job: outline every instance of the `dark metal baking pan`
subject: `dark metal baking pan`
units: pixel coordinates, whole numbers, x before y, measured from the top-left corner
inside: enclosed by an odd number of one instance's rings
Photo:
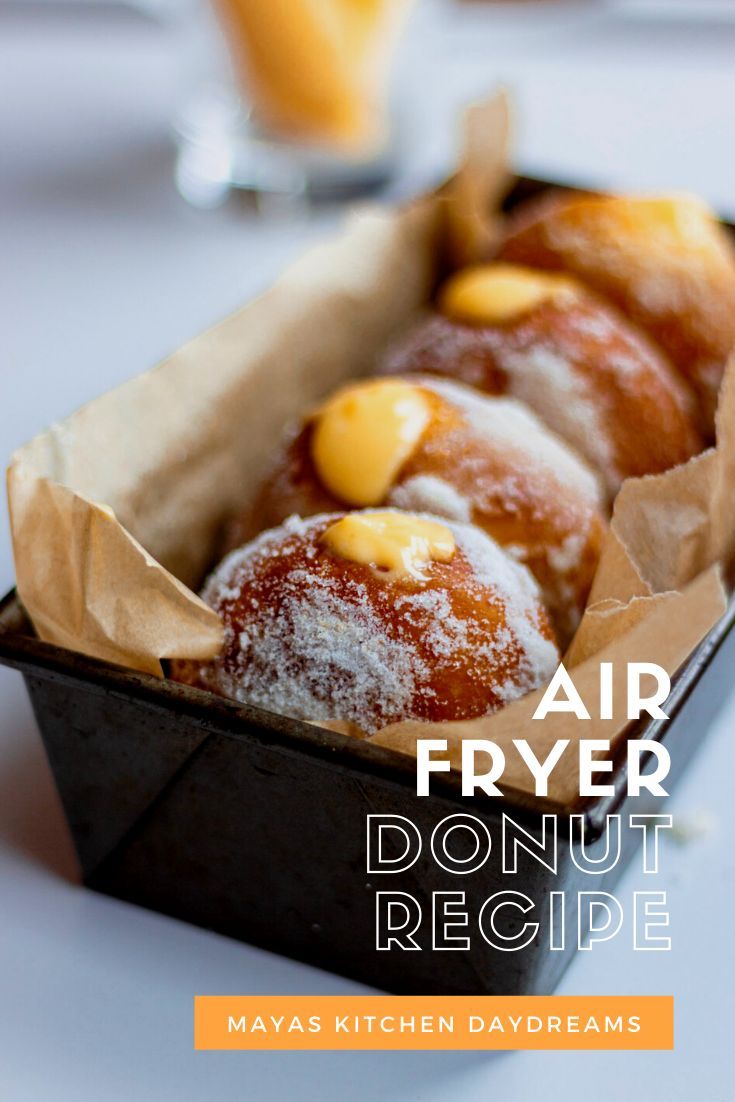
[[[476,915],[486,896],[510,886],[494,862],[460,880],[439,869],[425,851],[408,873],[366,876],[366,816],[372,812],[410,816],[427,841],[438,820],[461,810],[483,819],[498,850],[503,810],[540,837],[540,807],[515,807],[511,799],[462,798],[455,781],[439,776],[432,796],[416,799],[414,761],[385,749],[79,655],[36,640],[13,593],[0,605],[0,661],[23,672],[87,886],[389,990],[411,993],[546,993],[552,990],[575,951],[572,940],[564,952],[549,952],[547,912],[542,912],[540,934],[528,948],[513,953],[496,951],[475,937],[470,951],[438,952],[375,951],[375,890],[406,890],[422,902],[425,918],[417,935],[422,945],[430,945],[430,896],[433,891],[465,890],[469,912]],[[728,692],[735,651],[735,603],[675,678],[667,721],[641,726],[640,736],[664,740],[674,763],[667,784],[675,785]],[[623,814],[624,860],[592,887],[608,890],[639,842],[640,832],[626,827],[628,814],[658,811],[651,797],[628,798],[623,768],[614,777],[615,797],[587,805],[584,819],[588,853],[593,858],[605,849],[600,827],[609,811]],[[551,892],[590,890],[589,880],[573,863],[561,830],[556,876],[528,856],[511,885],[541,901]]]
[[[493,950],[477,936],[468,951],[436,952],[375,951],[375,891],[407,891],[423,903],[424,919],[416,938],[430,946],[430,893],[464,889],[469,912],[476,915],[485,897],[510,887],[542,901],[551,891],[590,890],[590,882],[571,859],[565,832],[560,830],[557,875],[520,851],[521,864],[511,886],[494,861],[459,881],[436,866],[426,847],[410,871],[385,877],[366,875],[366,816],[372,812],[410,816],[426,839],[444,816],[466,811],[483,819],[498,850],[504,810],[539,837],[544,803],[511,791],[502,798],[462,798],[455,776],[437,775],[431,796],[416,799],[414,760],[373,745],[38,641],[13,592],[0,604],[0,661],[21,671],[24,676],[87,886],[391,991],[411,993],[511,994],[551,992],[575,952],[573,938],[564,952],[548,952],[548,912],[542,910],[538,935],[526,949],[510,953]],[[735,601],[675,677],[666,720],[640,724],[631,735],[665,741],[673,763],[667,786],[675,785],[729,692],[735,652]],[[613,773],[614,795],[584,806],[583,830],[590,857],[603,852],[605,815],[622,814],[624,857],[610,876],[596,879],[593,887],[608,890],[638,846],[641,832],[627,827],[628,814],[660,811],[660,802],[646,795],[628,797],[623,759]],[[520,179],[511,198],[517,200],[551,185]]]

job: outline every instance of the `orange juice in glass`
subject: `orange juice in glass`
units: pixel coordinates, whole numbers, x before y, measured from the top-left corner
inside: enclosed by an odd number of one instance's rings
[[[274,135],[328,150],[339,155],[358,158],[369,156],[385,143],[388,129],[386,104],[389,67],[397,35],[410,0],[215,0],[238,76],[258,126]]]
[[[396,170],[398,147],[388,108],[390,67],[401,25],[412,0],[211,0],[221,33],[213,37],[206,9],[199,9],[202,18],[193,37],[199,77],[174,121],[177,143],[176,182],[182,195],[197,206],[218,206],[234,188],[260,195],[344,197],[382,185]],[[225,46],[232,62],[228,67],[221,46]]]
[[[341,197],[381,185],[395,172],[398,148],[388,109],[390,67],[399,33],[412,0],[211,0],[231,63],[228,67],[209,31],[205,10],[197,41],[202,45],[207,78],[198,82],[197,90],[175,120],[178,148],[176,176],[180,193],[198,206],[216,206],[234,188],[255,193]]]

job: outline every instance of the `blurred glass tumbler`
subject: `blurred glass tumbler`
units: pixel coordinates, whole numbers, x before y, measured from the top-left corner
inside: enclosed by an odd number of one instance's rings
[[[191,201],[207,207],[221,201],[231,188],[288,196],[339,197],[379,186],[391,176],[395,162],[395,146],[388,106],[390,65],[404,16],[411,0],[215,0],[215,8],[232,62],[235,82],[223,79],[202,87],[176,122],[179,144],[177,178],[180,191]]]

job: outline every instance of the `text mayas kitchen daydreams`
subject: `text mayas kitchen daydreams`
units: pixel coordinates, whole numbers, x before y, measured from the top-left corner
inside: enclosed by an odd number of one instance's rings
[[[618,898],[596,886],[621,861],[624,833],[641,832],[643,873],[657,874],[661,834],[672,827],[672,816],[649,811],[653,800],[668,795],[663,785],[670,768],[670,757],[662,743],[637,739],[627,741],[627,792],[630,797],[646,796],[644,813],[606,816],[606,829],[592,839],[585,836],[585,816],[544,814],[533,827],[503,814],[498,828],[491,829],[485,819],[469,813],[455,813],[428,824],[419,813],[415,820],[401,814],[372,814],[367,816],[367,872],[376,891],[376,949],[382,951],[468,951],[475,936],[503,952],[521,951],[541,936],[550,951],[564,950],[571,938],[584,950],[616,937],[627,927],[631,947],[639,952],[671,949],[666,891],[635,891],[625,909]],[[559,739],[540,757],[527,739],[516,739],[511,744],[532,779],[536,796],[547,797],[550,778],[568,754],[578,755],[579,797],[614,797],[615,787],[601,782],[599,775],[613,771],[609,740]],[[507,759],[501,747],[488,740],[468,738],[461,743],[462,796],[499,796]],[[627,663],[627,719],[668,718],[662,708],[671,690],[667,672],[653,663]],[[556,875],[561,861],[571,861],[580,875],[590,878],[590,890],[576,892],[550,891],[540,901],[515,888],[511,878],[522,875],[524,884],[533,883],[533,867],[538,863]],[[492,890],[478,902],[477,889],[465,890],[460,881],[446,890],[426,891],[419,900],[412,892],[391,889],[389,878],[413,868],[417,883],[427,882],[421,871],[428,861],[434,868],[433,883],[445,873],[458,878],[480,873]],[[532,717],[541,721],[551,712],[566,712],[582,721],[591,719],[588,707],[561,664]],[[428,796],[431,774],[450,771],[447,739],[424,739],[417,742],[417,796]],[[602,662],[594,713],[602,719],[613,719],[613,665]]]
[[[497,1034],[511,1036],[519,1033],[560,1035],[601,1034],[635,1035],[641,1032],[640,1016],[633,1014],[534,1014],[501,1012],[489,1014],[469,1013],[459,1016],[452,1014],[335,1014],[327,1022],[320,1013],[279,1015],[267,1014],[228,1016],[227,1032],[274,1037],[285,1034],[319,1034],[324,1030],[333,1032],[335,1036],[372,1034],[391,1035],[419,1035],[466,1033],[471,1034]]]

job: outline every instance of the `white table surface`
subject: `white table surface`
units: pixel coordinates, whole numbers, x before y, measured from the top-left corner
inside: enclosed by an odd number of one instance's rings
[[[568,993],[674,993],[678,1028],[675,1053],[436,1054],[195,1054],[190,1047],[193,993],[335,993],[355,990],[355,984],[81,889],[69,840],[21,678],[0,669],[0,1098],[13,1102],[155,1099],[321,1100],[364,1099],[472,1102],[490,1098],[617,1099],[724,1102],[734,1096],[732,910],[735,900],[735,858],[725,828],[732,806],[734,700],[722,716],[673,803],[683,817],[706,813],[712,829],[684,846],[667,843],[661,886],[669,891],[675,945],[672,953],[634,954],[623,937],[576,960],[559,990]],[[0,163],[3,217],[1,454],[92,396],[147,366],[267,284],[285,262],[336,220],[333,211],[296,224],[259,222],[232,206],[209,214],[189,209],[173,191],[168,123],[179,94],[180,33],[111,9],[84,15],[35,7],[0,10]],[[692,188],[735,214],[735,27],[617,21],[578,6],[556,18],[527,15],[522,30],[502,12],[495,24],[473,10],[460,24],[420,31],[405,54],[413,95],[412,175],[424,179],[450,162],[452,119],[460,102],[502,80],[514,88],[520,107],[519,156],[524,167],[551,174],[637,186]],[[7,590],[13,575],[5,517],[0,545],[0,584]],[[619,888],[623,900],[644,884],[632,869]]]

